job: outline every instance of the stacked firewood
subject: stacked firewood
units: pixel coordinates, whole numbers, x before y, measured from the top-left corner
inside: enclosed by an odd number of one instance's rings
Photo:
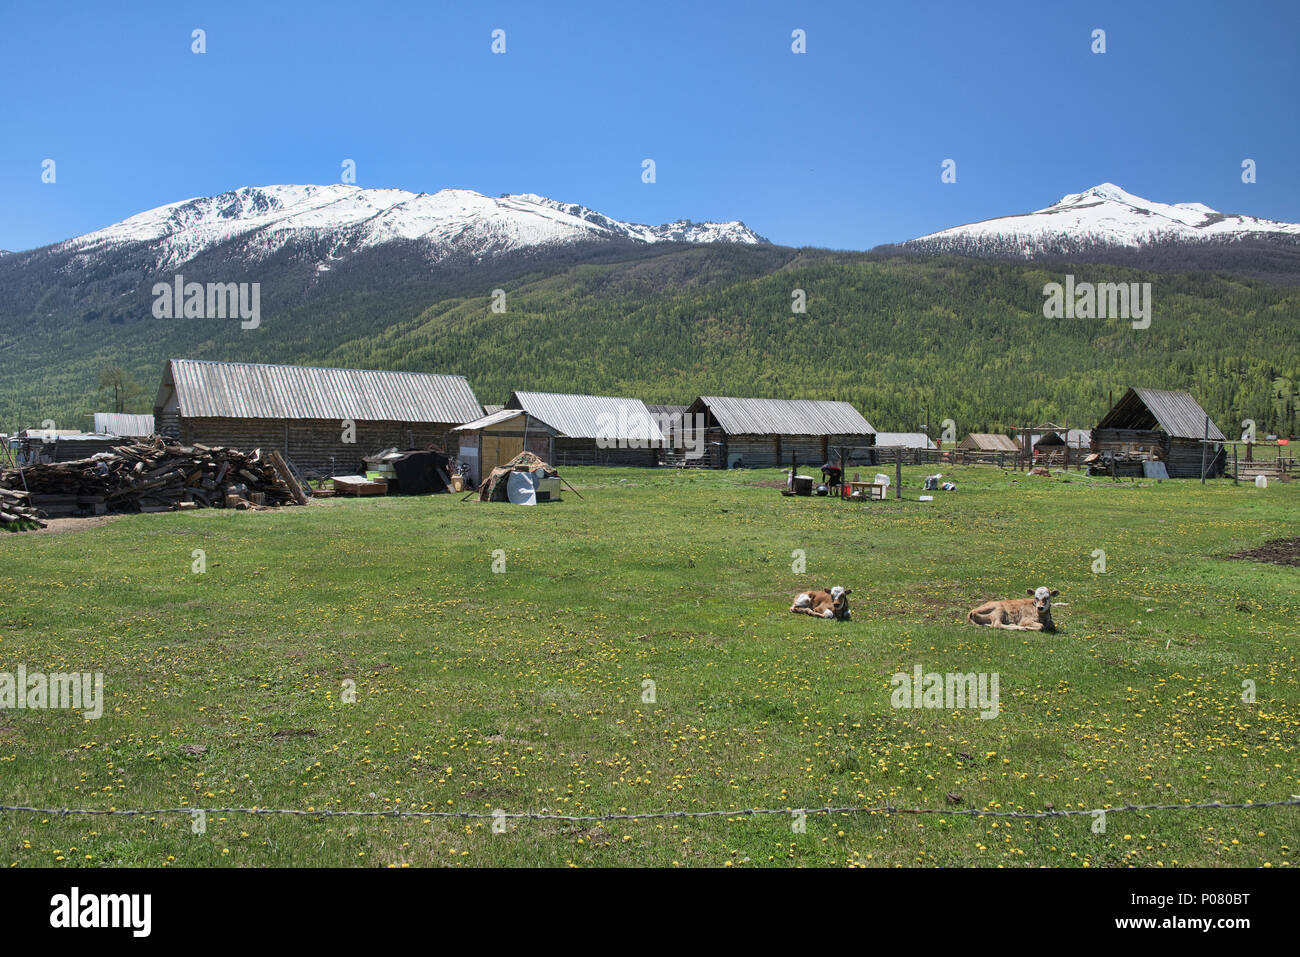
[[[13,490],[0,488],[0,529],[8,531],[19,531],[46,527],[44,522],[40,521],[40,512],[28,502],[28,493],[22,490]]]
[[[44,518],[129,512],[155,512],[204,507],[248,507],[292,504],[295,497],[273,458],[275,453],[251,452],[195,444],[187,446],[161,437],[115,447],[113,452],[73,461],[32,465],[0,471],[0,490],[21,491],[27,507],[39,510]]]

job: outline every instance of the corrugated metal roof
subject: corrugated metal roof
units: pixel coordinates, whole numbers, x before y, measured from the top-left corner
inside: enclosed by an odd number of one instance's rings
[[[936,449],[935,444],[923,432],[878,432],[876,436],[876,447],[900,447],[912,449]]]
[[[655,419],[640,399],[521,391],[512,393],[506,408],[521,408],[559,431],[561,435],[571,438],[663,443],[664,437]]]
[[[537,417],[521,409],[502,409],[476,420],[457,427],[454,431],[473,431],[489,427],[522,416],[528,416],[530,422],[539,426],[553,428]]]
[[[154,416],[149,414],[101,413],[93,413],[95,433],[115,435],[121,437],[147,437],[154,434]]]
[[[183,416],[200,417],[291,419],[351,419],[355,421],[389,421],[419,423],[461,423],[481,417],[482,409],[464,377],[452,375],[172,359],[164,376],[164,387],[169,375]]]
[[[1141,388],[1132,390],[1152,414],[1162,429],[1173,437],[1199,439],[1205,438],[1206,413],[1189,393]],[[1209,424],[1209,440],[1226,441],[1226,437],[1212,420]]]
[[[50,430],[28,429],[20,433],[25,437],[32,440],[39,440],[43,443],[52,444],[68,442],[96,442],[114,444],[120,444],[121,436],[112,434],[90,433],[84,433],[67,430]]]
[[[475,420],[456,427],[453,431],[470,431],[488,427],[524,414],[523,410],[498,410]]]
[[[861,435],[874,434],[875,430],[849,402],[824,400],[743,398],[712,396],[701,396],[692,405],[692,409],[700,405],[707,408],[724,431],[733,435]]]

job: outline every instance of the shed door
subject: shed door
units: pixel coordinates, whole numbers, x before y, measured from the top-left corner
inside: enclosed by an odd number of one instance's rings
[[[484,475],[490,474],[491,470],[509,461],[523,451],[523,436],[496,435],[485,431],[482,435],[482,455],[481,468]]]

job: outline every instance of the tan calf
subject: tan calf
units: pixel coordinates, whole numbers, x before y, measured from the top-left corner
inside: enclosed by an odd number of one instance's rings
[[[851,620],[851,615],[847,597],[853,590],[834,585],[830,590],[816,590],[801,593],[795,596],[794,604],[789,608],[791,612],[804,614],[825,619]]]
[[[1026,590],[1030,598],[990,601],[968,612],[968,621],[974,624],[1011,630],[1041,630],[1051,632],[1056,631],[1051,614],[1051,599],[1059,594],[1058,590],[1041,587]]]

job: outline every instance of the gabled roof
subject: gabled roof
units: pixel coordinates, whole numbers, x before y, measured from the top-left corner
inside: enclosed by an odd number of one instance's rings
[[[186,417],[285,419],[326,419],[446,424],[464,422],[483,416],[482,408],[463,376],[404,372],[324,368],[195,360],[173,359],[166,363],[155,409],[163,407],[174,388],[180,414]]]
[[[518,391],[512,392],[506,404],[506,409],[522,409],[556,429],[563,437],[581,439],[596,439],[657,444],[664,443],[664,437],[655,420],[642,400],[630,398]]]
[[[647,403],[647,409],[653,414],[662,416],[665,415],[684,415],[690,407],[686,405],[664,404],[655,404]]]
[[[873,435],[876,429],[848,402],[823,400],[744,398],[713,396],[702,396],[697,398],[690,408],[691,412],[708,410],[726,433],[734,435],[793,435],[812,436],[835,435]]]
[[[1020,450],[1014,439],[1007,435],[987,433],[980,433],[972,432],[960,443],[961,447],[972,448],[983,451],[1000,451],[1015,452]]]
[[[935,444],[922,432],[878,432],[876,436],[876,447],[899,447],[911,449],[936,449]]]
[[[1186,392],[1138,388],[1131,388],[1102,419],[1096,429],[1121,429],[1145,431],[1158,428],[1172,437],[1199,440],[1206,437],[1206,413],[1191,395]],[[1227,439],[1211,419],[1208,431],[1209,440],[1223,442]]]
[[[520,417],[528,417],[531,422],[552,431],[556,431],[553,427],[522,409],[502,409],[457,427],[451,431],[474,431],[486,428]]]

